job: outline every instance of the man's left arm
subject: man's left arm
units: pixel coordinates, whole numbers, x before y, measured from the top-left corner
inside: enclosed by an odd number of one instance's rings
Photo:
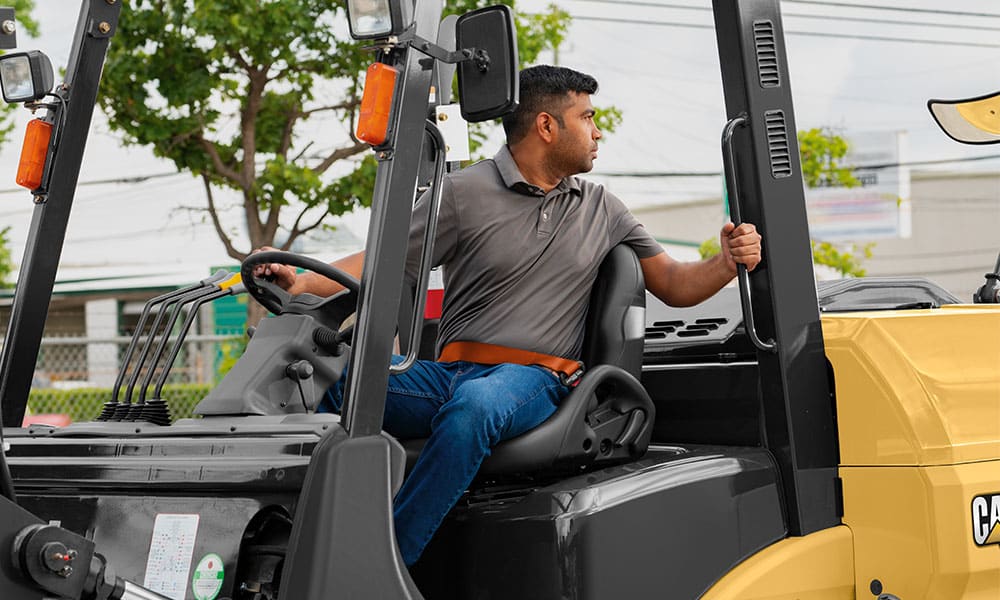
[[[753,270],[761,260],[761,237],[753,224],[745,223],[737,227],[727,222],[720,234],[721,253],[699,262],[679,262],[664,253],[640,260],[646,287],[652,293],[668,305],[681,307],[694,305],[712,296],[736,276],[738,262],[747,266],[748,270]]]

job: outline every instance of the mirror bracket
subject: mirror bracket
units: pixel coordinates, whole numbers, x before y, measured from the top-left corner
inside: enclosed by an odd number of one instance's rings
[[[491,60],[488,53],[485,49],[475,48],[465,48],[452,52],[418,36],[413,36],[411,42],[412,46],[425,54],[442,62],[449,64],[455,64],[471,60],[474,61],[480,72],[485,72],[489,70]]]

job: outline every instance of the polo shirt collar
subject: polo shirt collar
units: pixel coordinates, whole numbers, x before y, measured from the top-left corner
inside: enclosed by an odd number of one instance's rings
[[[507,188],[523,194],[534,195],[544,195],[541,189],[525,180],[511,154],[508,146],[505,143],[494,157],[494,162],[502,179]],[[573,176],[565,177],[554,189],[562,192],[571,191],[581,194],[581,187],[577,178]]]

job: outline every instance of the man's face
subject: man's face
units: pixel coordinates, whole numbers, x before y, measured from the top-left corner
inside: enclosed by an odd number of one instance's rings
[[[556,117],[558,128],[558,135],[550,153],[552,164],[567,175],[592,171],[594,162],[598,154],[598,141],[602,136],[593,119],[595,112],[589,94],[571,92],[561,114]]]

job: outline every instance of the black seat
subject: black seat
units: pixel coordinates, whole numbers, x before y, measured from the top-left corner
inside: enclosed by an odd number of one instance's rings
[[[653,403],[638,379],[641,371],[645,320],[645,300],[644,281],[638,259],[629,246],[619,245],[610,252],[603,262],[591,295],[586,325],[582,358],[587,369],[576,388],[564,399],[554,414],[538,427],[517,437],[498,444],[480,468],[479,475],[534,473],[548,470],[581,467],[593,463],[607,463],[632,459],[644,453],[650,440],[655,415]],[[416,457],[425,440],[406,440],[401,442],[407,451],[409,466]]]

